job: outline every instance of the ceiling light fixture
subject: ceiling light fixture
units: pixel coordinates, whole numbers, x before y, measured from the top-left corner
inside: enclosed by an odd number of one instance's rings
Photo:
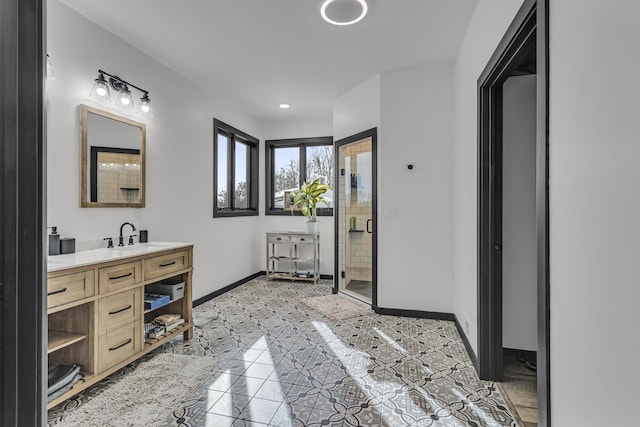
[[[334,25],[345,26],[354,24],[362,20],[368,12],[368,6],[365,0],[324,0],[320,10],[322,18],[326,21]]]
[[[292,106],[288,103],[283,103],[279,104],[279,106],[281,109],[288,109]]]
[[[134,103],[129,86],[133,87],[143,94],[140,100],[140,104],[139,111],[146,115],[151,115],[151,108],[150,99],[148,95],[148,91],[137,86],[119,77],[106,72],[102,70],[98,70],[99,74],[98,78],[94,80],[94,85],[89,97],[104,101],[111,101],[110,88],[117,92],[115,103],[118,106],[130,109],[134,109]],[[109,80],[105,79],[105,75],[109,76]]]

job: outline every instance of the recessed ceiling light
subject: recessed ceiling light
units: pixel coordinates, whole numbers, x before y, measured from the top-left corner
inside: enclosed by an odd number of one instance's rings
[[[365,0],[325,0],[321,6],[321,14],[324,20],[334,25],[345,26],[355,24],[364,18],[368,10],[368,6]]]
[[[292,106],[290,104],[286,103],[283,103],[279,104],[279,106],[281,109],[288,109]]]

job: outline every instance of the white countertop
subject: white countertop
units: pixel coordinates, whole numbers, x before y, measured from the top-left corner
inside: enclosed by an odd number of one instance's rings
[[[141,255],[192,246],[192,243],[167,242],[151,242],[147,243],[140,243],[133,245],[126,245],[122,247],[106,248],[96,249],[67,254],[51,256],[47,256],[47,272],[51,272],[98,263],[105,262]]]

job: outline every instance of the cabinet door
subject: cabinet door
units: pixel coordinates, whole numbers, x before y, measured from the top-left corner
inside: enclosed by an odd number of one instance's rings
[[[47,295],[48,293],[47,304],[48,308],[54,307],[86,298],[95,295],[94,269],[77,273],[75,273],[49,278],[47,282]]]
[[[142,290],[139,288],[132,290],[123,292],[100,299],[98,303],[98,307],[99,317],[98,322],[100,335],[117,328],[122,325],[130,323],[140,319],[142,307],[141,294]]]
[[[100,336],[99,341],[99,349],[98,358],[99,372],[103,372],[141,351],[142,345],[143,329],[142,331],[141,321],[137,321],[126,325]]]

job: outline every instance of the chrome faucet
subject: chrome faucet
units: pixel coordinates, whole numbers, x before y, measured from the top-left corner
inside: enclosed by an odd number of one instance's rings
[[[119,239],[119,243],[118,246],[120,247],[124,246],[123,239],[123,227],[126,225],[130,225],[132,229],[132,231],[136,232],[136,229],[134,225],[128,222],[124,222],[120,227]]]

